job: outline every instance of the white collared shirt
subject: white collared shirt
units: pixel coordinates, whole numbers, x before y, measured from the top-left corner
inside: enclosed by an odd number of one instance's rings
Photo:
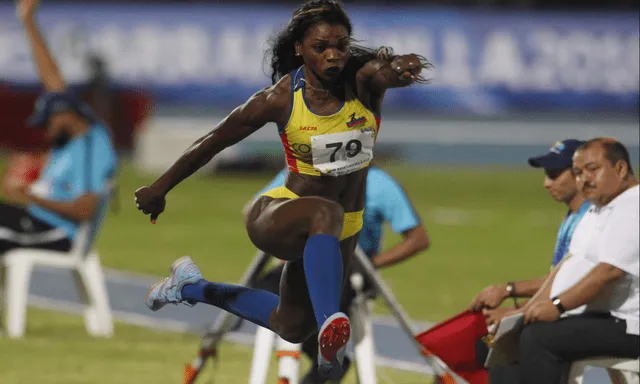
[[[573,315],[588,311],[610,312],[613,316],[625,320],[627,324],[627,333],[636,335],[640,334],[640,287],[639,283],[640,267],[640,250],[639,221],[640,200],[639,185],[626,190],[605,206],[600,208],[592,206],[583,218],[576,229],[567,254],[553,282],[550,297],[559,295],[579,282],[599,263],[607,263],[626,272],[622,279],[601,293],[591,302],[578,308],[566,312],[563,316]]]

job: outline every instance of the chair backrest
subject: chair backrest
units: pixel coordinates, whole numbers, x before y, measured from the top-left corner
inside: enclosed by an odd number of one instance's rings
[[[94,245],[98,234],[105,217],[108,210],[108,204],[115,187],[115,180],[110,180],[105,188],[97,207],[96,212],[91,219],[81,223],[78,227],[70,253],[75,257],[80,258],[84,258],[88,256]]]

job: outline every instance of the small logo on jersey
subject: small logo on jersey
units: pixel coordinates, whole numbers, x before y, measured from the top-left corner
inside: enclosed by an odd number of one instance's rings
[[[347,127],[350,128],[358,128],[366,124],[367,120],[364,116],[360,117],[356,117],[356,113],[354,113],[350,115],[350,121],[346,123]]]
[[[306,144],[302,144],[294,143],[291,147],[293,151],[294,152],[300,154],[307,154],[311,152],[311,148],[310,146]]]
[[[298,129],[301,131],[316,131],[317,129],[317,127],[313,126],[302,126]]]

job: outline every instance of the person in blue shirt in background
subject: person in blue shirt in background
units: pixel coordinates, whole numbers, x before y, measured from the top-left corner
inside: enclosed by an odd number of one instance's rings
[[[371,166],[368,172],[366,188],[364,216],[364,224],[359,236],[359,246],[377,268],[387,267],[403,261],[428,248],[430,244],[429,237],[403,188],[388,174],[379,168]],[[303,344],[303,350],[313,363],[312,367],[303,379],[300,384],[324,383],[326,379],[321,376],[318,371],[316,354],[318,350],[317,334],[309,337]],[[277,294],[279,290],[279,281],[285,264],[281,264],[268,272],[258,283],[259,288],[265,289]],[[392,230],[396,233],[402,234],[403,240],[386,251],[381,251],[384,222],[389,222]],[[348,284],[343,290],[340,310],[346,313],[355,297],[355,290]],[[257,193],[256,198],[264,191],[284,185],[287,172],[285,168],[264,188]],[[345,357],[343,377],[350,363]],[[365,291],[371,286],[365,281]]]
[[[573,156],[577,148],[585,142],[579,140],[569,139],[555,143],[546,154],[528,159],[529,165],[535,168],[543,168],[545,173],[544,186],[554,200],[565,203],[569,209],[559,229],[551,267],[552,270],[562,259],[568,250],[574,232],[578,224],[591,205],[579,192],[572,170]],[[529,298],[535,295],[547,278],[548,274],[536,279],[511,282],[489,286],[476,295],[469,309],[476,311],[483,310],[488,326],[497,325],[503,317],[513,309],[499,306],[506,298]]]
[[[48,159],[38,179],[31,185],[6,192],[17,205],[0,203],[0,255],[11,249],[28,247],[64,251],[70,250],[80,223],[101,218],[105,213],[111,193],[110,183],[116,175],[117,158],[108,129],[100,123],[88,106],[66,90],[66,85],[35,21],[34,13],[37,6],[37,0],[19,0],[17,13],[24,26],[41,80],[46,92],[36,102],[34,114],[29,118],[27,125],[45,130],[45,135],[51,147]]]

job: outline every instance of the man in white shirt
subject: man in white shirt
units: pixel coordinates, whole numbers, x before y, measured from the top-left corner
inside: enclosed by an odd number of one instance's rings
[[[522,309],[526,326],[520,337],[518,376],[517,382],[521,384],[558,384],[566,382],[566,374],[571,362],[591,357],[602,356],[638,358],[640,353],[639,241],[639,186],[631,167],[628,152],[622,144],[610,138],[597,138],[584,143],[574,154],[573,170],[580,192],[593,204],[576,229],[567,255],[545,282],[536,296]]]

